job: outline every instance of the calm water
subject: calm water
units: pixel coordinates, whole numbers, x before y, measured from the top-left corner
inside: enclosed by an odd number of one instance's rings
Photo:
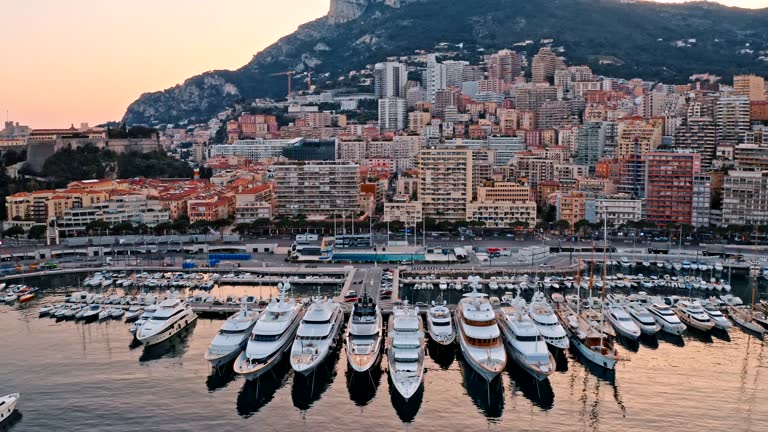
[[[734,328],[729,334],[703,335],[694,332],[676,340],[668,337],[643,341],[640,345],[620,348],[624,359],[612,377],[587,368],[570,353],[559,360],[558,371],[547,381],[538,384],[513,366],[489,387],[473,374],[454,351],[430,348],[423,389],[408,404],[391,391],[386,372],[351,377],[348,373],[344,357],[337,354],[313,380],[295,376],[285,361],[275,374],[252,384],[229,373],[212,374],[202,355],[223,321],[202,319],[182,337],[151,351],[132,347],[127,325],[120,322],[84,324],[37,318],[37,305],[57,299],[49,296],[25,309],[0,305],[0,394],[21,391],[21,419],[9,429],[16,431],[72,431],[89,430],[132,431],[241,431],[474,430],[516,430],[585,431],[614,430],[651,431],[699,429],[703,430],[768,431],[768,346]]]

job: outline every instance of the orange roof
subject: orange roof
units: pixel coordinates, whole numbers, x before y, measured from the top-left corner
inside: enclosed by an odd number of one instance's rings
[[[245,190],[239,193],[240,194],[254,194],[263,192],[268,190],[272,188],[272,184],[266,183],[268,184],[264,184],[253,187]]]

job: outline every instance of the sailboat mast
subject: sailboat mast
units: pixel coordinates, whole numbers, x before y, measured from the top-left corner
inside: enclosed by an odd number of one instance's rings
[[[594,275],[595,253],[595,247],[594,240],[592,240],[591,245],[591,261],[590,265],[589,288],[589,297],[592,297],[592,292],[594,281]]]
[[[601,299],[604,303],[606,297],[607,263],[607,212],[604,215],[604,230],[603,261],[602,288]]]

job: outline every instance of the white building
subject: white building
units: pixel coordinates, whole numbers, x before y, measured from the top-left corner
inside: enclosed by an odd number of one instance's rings
[[[87,224],[100,220],[112,225],[128,222],[134,225],[142,225],[153,226],[170,221],[170,214],[168,210],[163,208],[158,200],[148,200],[144,195],[122,195],[90,207],[68,209],[64,211],[62,216],[56,219],[56,224],[61,233],[76,233],[85,231]]]
[[[425,99],[433,104],[436,104],[436,99],[437,91],[443,89],[447,88],[447,69],[445,65],[437,62],[435,54],[431,54],[428,59],[426,69],[423,75],[422,79],[425,90]]]
[[[406,100],[401,98],[387,97],[378,100],[378,109],[379,129],[383,132],[390,132],[402,130],[406,129],[407,113]]]
[[[375,90],[375,94],[377,99],[392,97],[399,98],[406,98],[407,69],[406,65],[396,62],[385,62],[383,63],[377,63],[374,68]]]
[[[768,225],[768,171],[732,171],[724,178],[723,193],[723,225]]]
[[[280,157],[284,149],[291,146],[297,146],[303,144],[304,138],[296,138],[294,139],[277,139],[271,140],[259,139],[239,140],[232,144],[223,144],[210,146],[210,157],[221,156],[242,156],[254,161],[271,158]]]
[[[588,199],[585,203],[585,219],[592,223],[602,223],[606,218],[609,225],[617,227],[628,222],[638,221],[642,219],[642,200],[636,199],[632,199],[628,196],[617,196],[594,199]]]

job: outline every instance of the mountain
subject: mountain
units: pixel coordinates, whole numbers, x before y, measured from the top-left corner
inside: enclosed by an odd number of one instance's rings
[[[493,50],[510,47],[528,39],[537,43],[514,48],[532,55],[538,50],[540,38],[554,39],[553,46],[562,48],[569,64],[588,64],[599,74],[628,78],[638,77],[673,82],[685,82],[691,74],[709,72],[729,79],[735,73],[753,72],[764,73],[768,57],[768,9],[754,10],[731,8],[708,2],[673,4],[620,0],[332,0],[328,15],[303,25],[296,31],[255,55],[249,63],[235,71],[218,70],[205,73],[167,90],[145,94],[129,106],[123,120],[129,124],[177,123],[208,118],[236,102],[261,97],[285,97],[286,77],[271,74],[292,70],[298,73],[312,72],[315,83],[318,76],[334,82],[348,71],[361,68],[391,56],[412,54],[416,50],[437,50],[440,43],[463,47],[466,58],[476,60],[480,49]],[[294,89],[302,83],[298,77],[294,77]]]

